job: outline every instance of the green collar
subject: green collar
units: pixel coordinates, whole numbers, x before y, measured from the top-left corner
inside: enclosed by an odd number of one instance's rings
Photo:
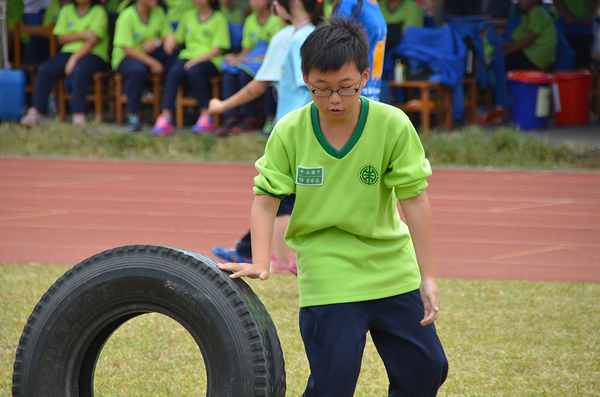
[[[361,110],[357,124],[350,138],[341,150],[339,151],[335,148],[326,140],[320,127],[318,110],[313,101],[311,108],[311,119],[314,132],[317,139],[324,150],[329,154],[335,158],[340,159],[350,152],[356,144],[360,138],[364,129],[368,114],[369,102],[365,97],[360,97],[361,103]]]

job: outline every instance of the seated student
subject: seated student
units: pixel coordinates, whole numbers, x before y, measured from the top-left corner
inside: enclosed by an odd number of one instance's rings
[[[413,0],[382,0],[379,3],[382,14],[388,26],[388,31],[386,43],[386,50],[393,48],[399,44],[402,35],[409,26],[424,27],[424,15],[420,6]]]
[[[162,103],[162,113],[158,118],[152,131],[153,135],[166,135],[173,132],[173,111],[179,86],[182,82],[186,81],[198,103],[200,115],[196,124],[192,126],[192,132],[200,134],[208,134],[214,130],[214,125],[211,117],[207,112],[210,90],[209,78],[218,76],[223,56],[222,53],[230,48],[230,39],[227,19],[219,10],[218,0],[196,0],[197,9],[189,10],[182,15],[175,34],[178,44],[185,46],[180,52],[177,60],[167,73]]]
[[[250,0],[249,4],[254,12],[245,19],[242,42],[242,51],[237,54],[229,53],[224,56],[223,61],[232,67],[247,61],[246,57],[257,43],[264,41],[267,45],[272,38],[283,26],[281,20],[270,12],[270,0]],[[227,135],[231,133],[242,133],[252,131],[258,128],[258,123],[256,101],[250,101],[237,108],[232,109],[225,112],[223,125],[216,131],[220,135]],[[252,80],[253,76],[244,69],[233,68],[223,71],[222,77],[223,85],[223,98],[229,98]],[[275,114],[276,106],[271,90],[265,96],[265,107],[264,112],[267,120],[272,120]]]
[[[524,15],[520,23],[511,35],[511,39],[502,43],[505,65],[507,71],[519,69],[535,69],[548,71],[556,60],[557,38],[557,33],[556,28],[551,16],[541,5],[542,0],[519,0],[518,4]]]
[[[149,73],[162,73],[170,68],[177,58],[177,43],[171,26],[166,20],[165,12],[158,4],[158,0],[137,0],[134,4],[122,11],[117,19],[113,43],[112,66],[113,70],[124,75],[124,90],[128,98],[126,107],[128,119],[127,130],[132,131],[139,131],[142,127],[140,113],[142,109],[141,98],[143,89]]]
[[[58,36],[58,42],[62,45],[61,52],[40,65],[36,77],[33,95],[33,105],[21,120],[21,124],[27,126],[33,126],[44,122],[48,106],[48,99],[54,83],[62,77],[70,77],[72,84],[72,100],[73,124],[78,125],[85,123],[86,95],[94,73],[107,69],[108,51],[107,13],[97,0],[78,0],[61,8],[53,33]]]
[[[440,299],[436,279],[432,219],[426,188],[431,169],[416,131],[407,116],[400,109],[359,96],[369,77],[368,42],[364,32],[355,21],[335,17],[308,37],[301,48],[303,78],[313,97],[313,102],[284,116],[275,127],[266,147],[264,156],[256,162],[255,197],[251,212],[252,263],[227,263],[217,265],[220,269],[233,272],[230,277],[270,278],[269,249],[275,216],[282,197],[296,193],[296,203],[286,234],[288,245],[297,252],[297,261],[300,311],[299,326],[310,369],[304,396],[350,397],[354,395],[367,333],[371,335],[387,371],[390,396],[434,396],[447,377],[448,362],[433,323],[438,316]],[[407,223],[402,222],[398,210],[398,200]]]

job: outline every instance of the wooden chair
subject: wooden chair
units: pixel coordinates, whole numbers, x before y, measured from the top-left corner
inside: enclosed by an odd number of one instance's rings
[[[410,100],[403,104],[395,103],[393,104],[407,113],[419,113],[421,117],[421,132],[425,134],[429,132],[431,128],[431,116],[435,114],[438,115],[438,124],[442,124],[448,131],[452,130],[453,125],[452,112],[451,93],[450,88],[439,83],[426,80],[411,80],[398,83],[393,81],[388,81],[390,88],[406,88],[409,92],[408,98],[413,98],[412,92],[420,91],[417,102],[414,106]],[[432,108],[430,104],[435,98],[440,102],[435,102]],[[431,95],[432,91],[436,95],[433,99]]]
[[[26,85],[25,89],[26,93],[33,93],[33,89],[35,85],[35,79],[39,64],[24,64],[22,61],[23,52],[21,40],[21,34],[27,34],[49,38],[49,55],[54,56],[58,50],[58,46],[57,37],[52,34],[54,27],[54,22],[50,26],[32,25],[21,25],[19,21],[16,21],[14,25],[13,45],[14,57],[13,68],[24,70],[29,77],[29,84]]]
[[[176,126],[181,129],[184,125],[184,107],[197,107],[198,105],[197,100],[192,97],[186,97],[184,94],[183,87],[179,86],[176,98],[175,116]],[[211,94],[212,98],[220,98],[220,92],[221,76],[216,76],[209,79],[209,82],[211,86]],[[220,116],[215,115],[213,119],[215,128],[220,126]]]
[[[100,121],[103,121],[104,117],[104,105],[107,104],[112,105],[114,101],[114,97],[111,95],[113,90],[113,82],[112,78],[113,74],[111,71],[100,71],[93,74],[92,88],[86,97],[86,101],[94,103],[94,110],[96,118]],[[72,94],[66,92],[65,83],[65,79],[63,78],[57,82],[57,103],[60,121],[66,121],[67,115],[67,103],[72,100]]]
[[[158,74],[150,74],[148,77],[152,85],[152,97],[142,96],[141,101],[142,105],[151,105],[153,110],[153,123],[157,119],[161,112],[161,89],[164,79],[164,73]],[[115,73],[113,78],[114,80],[114,96],[115,118],[116,123],[120,125],[124,123],[124,108],[129,98],[123,93],[124,81],[124,75],[120,73]]]

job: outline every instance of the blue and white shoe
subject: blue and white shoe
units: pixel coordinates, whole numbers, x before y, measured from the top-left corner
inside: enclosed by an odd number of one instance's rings
[[[212,248],[213,254],[217,256],[221,260],[232,263],[252,263],[252,259],[244,257],[238,254],[235,249],[228,249],[218,246]]]

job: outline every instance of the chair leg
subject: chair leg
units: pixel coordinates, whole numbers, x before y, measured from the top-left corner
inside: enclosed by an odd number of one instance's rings
[[[175,116],[176,126],[181,129],[184,125],[184,107],[182,101],[183,103],[183,90],[181,86],[178,89],[176,100],[175,112]]]
[[[441,98],[442,105],[445,110],[445,127],[447,131],[451,131],[453,128],[453,123],[452,104],[451,93],[450,89],[446,87],[441,87],[442,93]]]
[[[161,107],[161,90],[162,76],[155,75],[151,77],[152,82],[153,98],[153,117],[155,122],[160,114],[161,110],[160,105]]]
[[[60,121],[65,122],[67,117],[66,101],[65,96],[66,96],[65,83],[64,79],[60,79],[57,83],[57,97],[59,116]]]
[[[95,115],[98,121],[101,122],[103,121],[103,101],[102,78],[99,76],[94,76],[94,101]]]
[[[115,120],[117,125],[122,125],[124,120],[124,116],[122,99],[123,91],[123,80],[122,76],[118,74],[114,76],[115,94]]]
[[[422,130],[423,134],[427,134],[430,130],[431,126],[431,112],[429,106],[430,97],[430,93],[428,88],[421,88],[421,98],[422,102],[421,115],[422,121],[421,119]]]

